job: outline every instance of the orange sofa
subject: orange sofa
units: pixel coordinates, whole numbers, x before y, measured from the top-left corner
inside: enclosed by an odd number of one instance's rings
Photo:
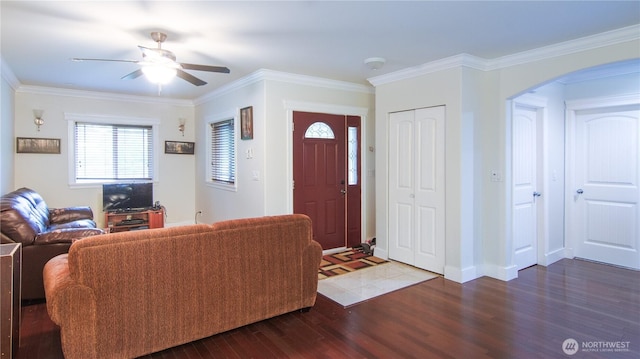
[[[133,358],[206,337],[289,312],[312,307],[316,299],[318,278],[317,271],[323,254],[320,245],[312,239],[312,223],[306,215],[277,216],[232,220],[209,225],[202,224],[99,235],[74,242],[68,253],[52,258],[44,268],[44,280],[48,314],[60,326],[62,346],[65,358]]]

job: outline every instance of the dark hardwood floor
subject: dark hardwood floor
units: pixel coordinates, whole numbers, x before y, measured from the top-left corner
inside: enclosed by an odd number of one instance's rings
[[[315,307],[307,313],[291,313],[147,356],[143,358],[568,358],[640,358],[640,272],[585,261],[565,259],[548,267],[536,266],[520,271],[518,278],[508,283],[486,277],[462,284],[438,278],[370,300],[346,309],[319,295]],[[59,329],[49,320],[45,303],[23,307],[19,359],[62,358]],[[562,343],[569,338],[575,339],[581,348],[574,356],[563,353]],[[611,342],[629,346],[627,350],[608,351],[602,347]],[[588,352],[583,345],[590,347]]]

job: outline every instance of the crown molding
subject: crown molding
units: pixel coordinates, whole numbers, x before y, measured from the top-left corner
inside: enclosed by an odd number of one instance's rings
[[[0,73],[2,78],[4,78],[14,91],[20,86],[20,82],[19,81],[11,69],[7,66],[5,61],[3,57],[1,55],[0,58]]]
[[[237,80],[224,85],[206,94],[199,97],[194,100],[194,105],[200,105],[207,102],[230,93],[241,88],[245,87],[258,82],[262,80],[260,73],[261,69],[252,73]]]
[[[25,93],[41,95],[63,96],[96,100],[119,101],[147,104],[167,104],[177,106],[183,106],[192,107],[194,103],[190,100],[185,100],[166,98],[160,98],[144,96],[131,95],[111,93],[59,88],[36,86],[21,85],[15,91],[19,93]]]
[[[336,80],[323,78],[312,76],[295,74],[264,69],[261,70],[265,80],[269,80],[289,83],[293,84],[327,88],[329,89],[370,94],[374,94],[374,90],[371,86]]]
[[[636,40],[640,40],[640,24],[613,30],[594,35],[555,44],[531,50],[504,56],[487,62],[490,70],[499,69],[527,63],[533,62],[576,53]]]
[[[468,54],[461,54],[437,60],[417,66],[408,68],[390,73],[366,79],[374,86],[375,86],[428,74],[454,68],[464,67],[468,67],[484,71],[487,71],[487,60]]]
[[[421,65],[366,79],[374,86],[411,78],[456,67],[468,67],[484,71],[497,70],[513,66],[547,59],[594,49],[640,39],[640,24],[598,34],[534,49],[489,60],[467,54],[462,54],[434,61]]]
[[[369,94],[373,94],[374,90],[371,86],[347,82],[316,77],[312,76],[295,74],[266,69],[260,69],[240,79],[225,85],[209,93],[198,98],[193,102],[196,106],[222,96],[239,89],[261,81],[275,81],[288,83],[292,84],[326,88],[336,90],[356,92]]]

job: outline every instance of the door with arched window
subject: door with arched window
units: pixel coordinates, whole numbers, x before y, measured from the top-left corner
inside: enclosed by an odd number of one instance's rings
[[[303,112],[294,112],[293,151],[294,213],[306,214],[312,219],[314,238],[326,249],[354,246],[360,244],[360,194],[359,133],[360,129],[359,117]]]

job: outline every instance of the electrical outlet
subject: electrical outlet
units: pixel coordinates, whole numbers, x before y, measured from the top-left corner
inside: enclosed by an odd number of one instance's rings
[[[494,182],[499,182],[501,181],[501,177],[500,173],[496,170],[492,170],[490,173],[491,181]]]

